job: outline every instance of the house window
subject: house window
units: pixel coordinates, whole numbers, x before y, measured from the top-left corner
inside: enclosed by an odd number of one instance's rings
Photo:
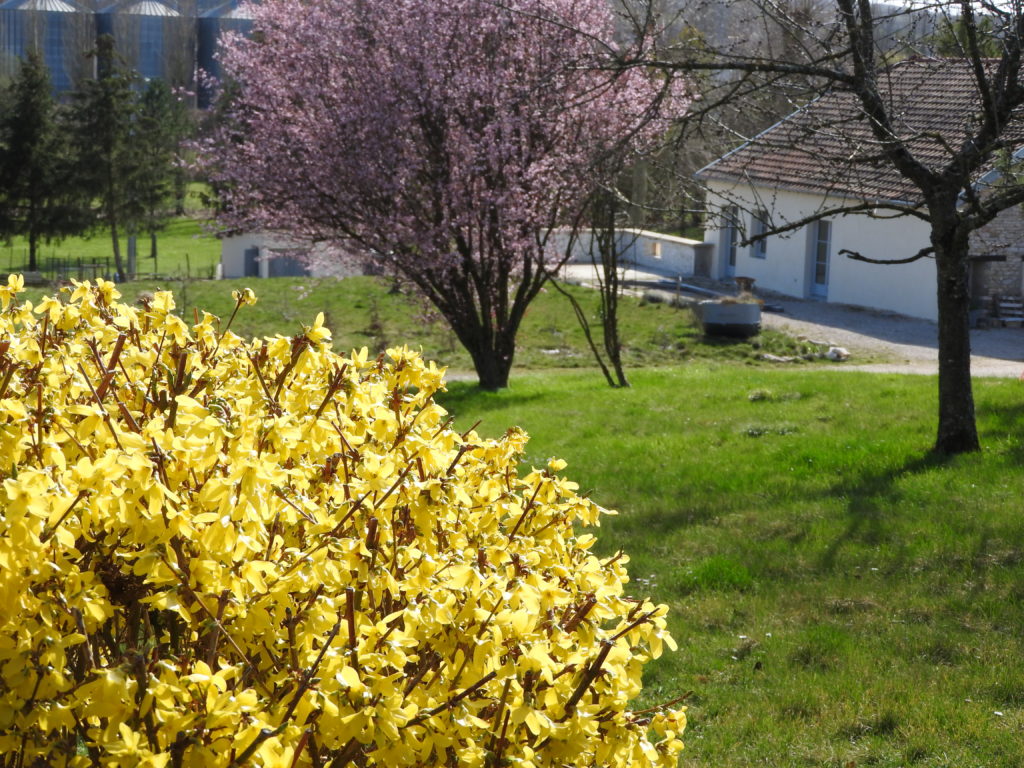
[[[647,243],[647,256],[654,259],[662,259],[661,241],[650,239]]]
[[[768,215],[766,211],[762,210],[758,210],[752,215],[751,238],[763,235],[768,231]],[[754,258],[765,259],[767,254],[767,238],[763,238],[755,241],[751,244],[751,256]]]

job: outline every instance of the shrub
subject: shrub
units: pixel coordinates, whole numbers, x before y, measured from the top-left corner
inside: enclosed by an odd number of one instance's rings
[[[515,428],[496,441],[456,432],[431,395],[443,385],[442,372],[405,349],[392,349],[378,360],[333,355],[322,317],[296,337],[244,342],[206,314],[190,328],[175,315],[172,295],[158,292],[137,309],[122,305],[112,283],[76,284],[65,298],[18,304],[16,277],[0,290],[0,479],[0,766],[413,766],[676,765],[685,720],[681,710],[628,711],[626,703],[639,692],[642,666],[668,643],[663,607],[626,597],[624,556],[601,560],[588,551],[595,540],[576,526],[597,525],[601,510],[561,476],[559,460],[520,476],[516,468],[527,437]],[[236,295],[237,310],[254,299],[248,291]]]

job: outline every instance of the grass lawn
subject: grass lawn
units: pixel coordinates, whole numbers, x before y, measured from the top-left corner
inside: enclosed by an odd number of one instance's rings
[[[926,457],[934,430],[934,378],[815,370],[784,370],[697,361],[667,369],[633,371],[634,389],[611,391],[589,373],[522,376],[501,394],[483,393],[468,383],[452,382],[442,401],[466,427],[482,417],[481,433],[495,435],[518,423],[532,434],[526,462],[538,465],[553,454],[571,462],[566,472],[603,505],[621,510],[598,531],[599,547],[608,555],[621,547],[630,554],[635,591],[668,604],[680,651],[664,656],[646,674],[645,707],[692,690],[684,766],[829,766],[1018,767],[1024,761],[1024,525],[1021,521],[1024,385],[1014,381],[977,381],[979,422],[986,453],[942,462]]]
[[[422,349],[425,356],[462,373],[473,370],[470,358],[438,315],[409,293],[393,293],[393,282],[384,278],[358,277],[344,279],[276,278],[272,279],[135,281],[118,286],[125,301],[134,302],[140,293],[158,290],[173,290],[180,313],[191,321],[195,311],[207,311],[222,318],[230,317],[234,304],[231,291],[249,286],[257,292],[258,304],[242,309],[231,328],[244,337],[295,334],[322,311],[334,337],[336,350],[343,353],[366,346],[376,355],[390,346],[405,344]],[[621,304],[622,332],[626,345],[624,359],[627,367],[674,364],[691,358],[724,359],[753,362],[761,351],[784,355],[813,349],[771,329],[749,342],[703,340],[688,309],[626,297]],[[568,301],[554,290],[546,290],[529,307],[517,341],[516,370],[587,368],[589,376],[601,378]],[[597,297],[592,290],[573,288],[582,305],[597,323]],[[35,302],[50,290],[32,289],[25,296]]]

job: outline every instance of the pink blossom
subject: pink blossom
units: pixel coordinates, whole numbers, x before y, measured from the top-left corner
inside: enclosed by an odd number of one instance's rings
[[[229,225],[289,231],[317,239],[352,238],[417,284],[441,311],[474,358],[483,381],[478,355],[499,357],[499,387],[505,383],[521,313],[543,283],[546,239],[551,227],[570,220],[585,198],[666,129],[667,119],[686,105],[679,86],[639,70],[608,66],[619,53],[611,44],[613,20],[605,0],[269,0],[250,8],[255,18],[252,38],[229,37],[223,59],[224,72],[238,87],[226,110],[229,118],[213,142],[210,158],[213,179],[222,189]]]

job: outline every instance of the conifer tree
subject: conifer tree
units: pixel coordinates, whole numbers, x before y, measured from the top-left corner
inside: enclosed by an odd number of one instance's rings
[[[138,100],[136,93],[138,77],[115,52],[112,37],[100,36],[93,54],[97,60],[98,78],[82,80],[73,94],[71,110],[71,130],[76,159],[76,182],[95,204],[95,223],[109,226],[116,271],[121,280],[128,277],[122,258],[119,239],[123,231],[142,218],[143,210],[135,191],[139,185],[138,176],[144,172],[143,154],[133,142],[133,124],[137,117]]]
[[[38,251],[41,243],[84,231],[83,205],[75,199],[74,188],[69,182],[69,151],[58,108],[53,99],[49,74],[39,52],[31,51],[23,61],[17,76],[4,95],[5,107],[0,115],[0,237],[24,236],[28,242],[28,271],[38,270]]]
[[[133,125],[132,142],[139,159],[139,172],[133,175],[133,193],[139,209],[140,218],[136,224],[150,238],[150,257],[155,259],[157,255],[157,233],[164,228],[175,211],[174,203],[184,185],[184,172],[180,161],[179,150],[190,129],[190,117],[184,104],[163,80],[155,79],[149,81],[138,99],[137,115]]]

